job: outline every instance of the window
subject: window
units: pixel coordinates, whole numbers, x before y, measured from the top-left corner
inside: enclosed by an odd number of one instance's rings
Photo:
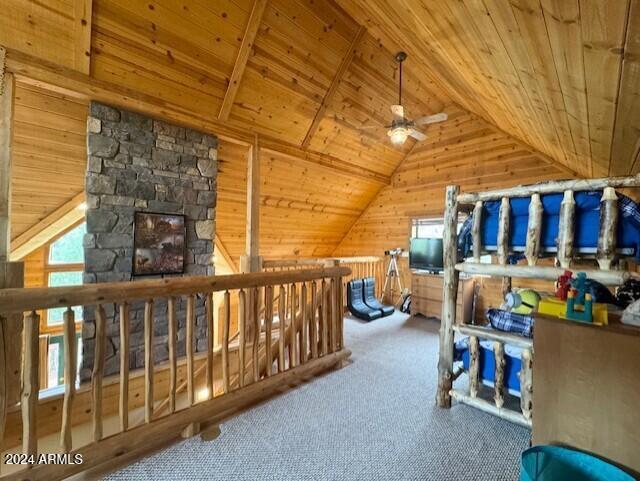
[[[411,233],[411,238],[443,238],[444,227],[443,218],[413,218],[412,220]],[[457,231],[459,233],[465,219],[458,220],[458,226]]]
[[[75,226],[45,247],[44,279],[47,286],[52,287],[81,285],[83,283],[84,257],[83,239],[86,232],[86,226],[84,222]],[[63,364],[64,348],[62,331],[65,308],[47,309],[42,316],[41,331],[43,335],[41,347],[43,359],[48,369],[41,373],[41,384],[43,388],[54,388],[64,384],[64,373]],[[73,310],[75,314],[77,351],[78,355],[78,370],[81,364],[81,338],[80,331],[83,311],[81,306],[73,306]]]

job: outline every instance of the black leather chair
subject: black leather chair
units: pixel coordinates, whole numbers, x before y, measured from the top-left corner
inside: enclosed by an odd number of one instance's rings
[[[365,304],[363,294],[364,290],[363,281],[362,279],[351,280],[347,285],[347,302],[349,310],[354,316],[367,321],[371,321],[382,317],[382,310],[374,309]]]
[[[380,310],[383,316],[387,316],[393,314],[395,310],[393,306],[388,305],[384,305],[379,302],[375,296],[375,278],[364,278],[363,283],[364,303],[369,307],[373,309]]]

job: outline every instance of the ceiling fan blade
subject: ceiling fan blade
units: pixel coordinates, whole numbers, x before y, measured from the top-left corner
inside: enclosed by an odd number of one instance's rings
[[[394,120],[403,120],[404,118],[404,110],[402,105],[391,105],[391,112],[392,112],[394,116]]]
[[[417,125],[424,125],[429,124],[446,121],[448,118],[448,114],[442,112],[437,114],[421,117],[413,122]]]
[[[423,141],[428,137],[422,132],[421,132],[414,128],[410,128],[409,131],[409,135],[419,141]]]

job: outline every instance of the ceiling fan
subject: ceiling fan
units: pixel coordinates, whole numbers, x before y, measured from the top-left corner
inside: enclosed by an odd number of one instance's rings
[[[443,112],[436,114],[421,117],[412,121],[405,117],[402,102],[402,63],[406,60],[407,56],[406,52],[401,51],[396,54],[395,58],[399,65],[399,95],[398,104],[390,106],[393,117],[391,124],[383,126],[388,129],[387,134],[394,145],[402,145],[407,139],[410,136],[419,141],[427,139],[425,134],[415,127],[444,121],[448,118],[447,114]],[[383,128],[380,126],[365,126],[362,128]]]

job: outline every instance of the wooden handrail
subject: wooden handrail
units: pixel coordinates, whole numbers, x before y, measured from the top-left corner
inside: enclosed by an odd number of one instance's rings
[[[377,262],[383,260],[383,257],[375,256],[358,256],[354,257],[336,257],[314,258],[301,258],[283,259],[263,260],[263,268],[295,267],[321,265],[337,265],[351,263],[362,263]]]
[[[87,305],[113,303],[135,300],[197,294],[211,292],[304,282],[316,279],[346,276],[351,273],[351,269],[344,267],[332,267],[301,270],[215,276],[205,276],[163,279],[124,283],[120,282],[85,285],[81,286],[7,289],[0,291],[0,313],[20,312],[78,305]]]

